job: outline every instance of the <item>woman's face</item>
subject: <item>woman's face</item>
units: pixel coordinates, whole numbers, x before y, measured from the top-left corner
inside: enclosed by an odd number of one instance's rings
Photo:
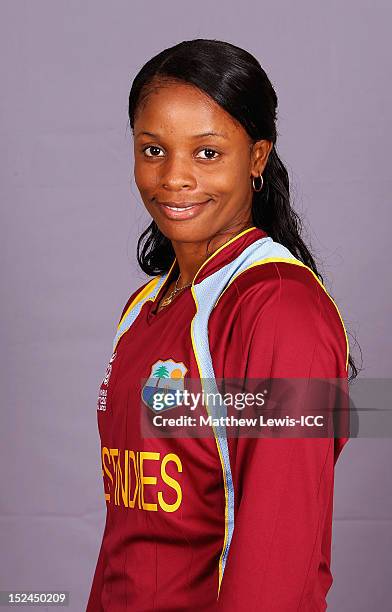
[[[135,180],[146,208],[162,233],[171,240],[183,242],[197,242],[206,240],[226,229],[240,229],[251,225],[251,210],[252,194],[251,171],[258,175],[260,163],[255,171],[255,160],[262,155],[262,151],[255,156],[251,150],[251,140],[241,125],[208,96],[195,87],[185,84],[165,84],[152,91],[139,107],[135,118],[134,129],[134,140]]]

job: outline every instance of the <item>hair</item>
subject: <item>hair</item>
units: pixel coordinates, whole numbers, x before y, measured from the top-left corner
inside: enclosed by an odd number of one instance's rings
[[[291,253],[311,269],[324,285],[324,280],[317,268],[314,258],[301,237],[302,221],[291,205],[288,172],[278,155],[276,148],[277,133],[276,126],[278,98],[266,73],[255,57],[248,52],[230,43],[213,39],[195,39],[183,41],[162,51],[150,59],[141,69],[133,80],[129,96],[129,117],[132,134],[137,112],[152,91],[162,85],[179,82],[192,85],[205,93],[242,125],[253,142],[264,139],[273,143],[263,174],[263,189],[253,193],[252,212],[253,225],[263,230],[276,241],[288,248]],[[173,262],[175,254],[171,241],[162,234],[153,220],[139,238],[137,245],[137,260],[142,270],[149,275],[158,275],[167,272]],[[357,376],[358,370],[350,353],[348,363],[351,369],[350,382]]]

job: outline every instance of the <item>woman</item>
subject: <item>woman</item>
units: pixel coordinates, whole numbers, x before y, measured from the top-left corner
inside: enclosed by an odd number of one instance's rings
[[[288,174],[276,151],[276,94],[262,67],[251,54],[226,42],[199,39],[183,42],[152,57],[134,79],[129,98],[129,115],[134,141],[135,180],[144,204],[153,220],[138,242],[138,261],[144,272],[153,277],[131,295],[121,315],[109,364],[99,392],[98,415],[107,519],[87,609],[92,612],[210,610],[325,611],[327,594],[332,582],[330,563],[334,465],[347,438],[287,438],[228,437],[221,428],[213,437],[143,437],[142,422],[149,410],[147,392],[164,378],[177,381],[189,379],[340,378],[358,374],[348,350],[348,339],[338,309],[325,289],[313,259],[299,234],[299,219],[290,206]]]

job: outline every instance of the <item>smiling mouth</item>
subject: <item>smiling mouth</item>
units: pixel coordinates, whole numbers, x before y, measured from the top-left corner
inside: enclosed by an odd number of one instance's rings
[[[188,210],[196,206],[196,204],[194,205],[184,206],[178,207],[165,204],[162,204],[164,207],[174,211],[183,211]]]
[[[179,204],[168,202],[162,202],[158,201],[158,204],[170,210],[182,212],[181,211],[189,210],[197,206],[200,206],[207,203],[210,200],[208,200],[201,202],[188,203],[183,203]]]
[[[161,213],[165,216],[165,218],[171,221],[189,221],[201,215],[205,209],[209,206],[213,199],[210,198],[203,202],[182,202],[180,203],[176,202],[162,201],[156,200],[156,203],[160,209]]]

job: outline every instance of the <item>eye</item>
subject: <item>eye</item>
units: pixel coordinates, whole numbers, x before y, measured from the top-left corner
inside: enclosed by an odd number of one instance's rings
[[[149,145],[142,150],[148,158],[149,157],[158,157],[160,156],[155,153],[161,151],[163,150],[161,149],[160,148],[160,147],[153,145]],[[147,152],[149,149],[152,154],[147,154]]]
[[[205,148],[201,150],[200,153],[205,152],[207,152],[208,153],[206,157],[202,157],[202,159],[215,159],[217,155],[218,157],[219,155],[219,153],[215,150],[211,148]],[[211,156],[210,154],[215,154],[215,156]]]

